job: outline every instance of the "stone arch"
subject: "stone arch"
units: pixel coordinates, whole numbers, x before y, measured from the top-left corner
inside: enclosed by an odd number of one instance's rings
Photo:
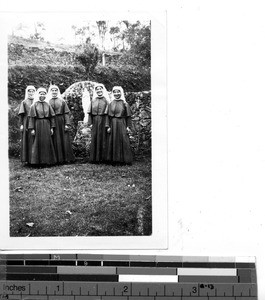
[[[89,155],[91,135],[90,128],[86,125],[87,110],[87,106],[92,99],[94,86],[98,83],[91,81],[81,81],[75,83],[68,87],[62,95],[69,107],[71,112],[71,120],[72,126],[71,133],[73,140],[74,151],[77,156],[87,156]],[[134,154],[151,153],[151,91],[142,91],[140,92],[125,92],[126,101],[129,103],[132,111],[132,132],[130,136],[131,144]]]

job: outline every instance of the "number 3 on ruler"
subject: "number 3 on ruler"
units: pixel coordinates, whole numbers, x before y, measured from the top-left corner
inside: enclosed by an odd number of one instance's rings
[[[192,293],[197,293],[197,287],[196,286],[192,288]]]

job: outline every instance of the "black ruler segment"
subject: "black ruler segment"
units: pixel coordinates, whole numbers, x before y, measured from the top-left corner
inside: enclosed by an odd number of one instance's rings
[[[74,266],[76,265],[76,261],[72,260],[51,260],[50,263],[50,265],[65,266]]]
[[[24,265],[24,260],[6,260],[6,265]]]
[[[183,263],[179,262],[157,262],[157,267],[176,267],[174,268],[182,267],[183,265]]]
[[[130,264],[131,267],[156,267],[156,262],[152,262],[140,261],[131,261]]]
[[[97,261],[83,260],[84,261],[78,260],[77,262],[77,266],[101,266],[101,261]]]
[[[236,268],[255,268],[255,264],[253,263],[236,263]]]
[[[56,267],[52,267],[34,266],[31,267],[27,266],[7,266],[5,269],[6,272],[9,273],[55,273],[55,274],[57,273],[57,269]],[[1,271],[1,267],[0,269]]]
[[[100,275],[92,274],[94,275],[72,274],[38,274],[26,273],[20,274],[22,273],[15,274],[9,273],[11,274],[3,274],[1,280],[6,279],[4,280],[25,281],[80,281],[95,282],[93,281],[102,282],[107,281],[114,282],[118,282],[118,275]]]
[[[118,266],[116,267],[120,266],[129,267],[130,264],[129,261],[103,261],[103,266]]]
[[[19,273],[15,274],[11,273],[10,274],[6,274],[6,280],[11,280],[18,281],[16,280],[27,281],[35,281],[39,280],[48,281],[58,281],[59,279],[57,274],[37,274],[23,273]]]
[[[134,255],[69,254],[4,254],[0,253],[0,299],[17,300],[193,300],[257,300],[257,283],[256,266],[254,260],[229,258],[226,262],[225,258],[201,257],[189,259],[188,257]]]
[[[63,275],[59,275],[59,280],[64,281],[85,281],[90,282],[88,281],[97,282],[118,282],[118,275],[87,275],[73,274],[75,275],[69,274],[65,274]]]
[[[49,265],[50,261],[48,260],[25,260],[25,265],[34,265],[38,266],[45,265]]]

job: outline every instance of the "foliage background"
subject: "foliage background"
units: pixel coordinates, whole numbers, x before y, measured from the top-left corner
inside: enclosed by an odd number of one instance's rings
[[[132,147],[135,154],[151,154],[151,93],[141,93],[151,90],[151,29],[150,22],[143,24],[139,21],[132,23],[123,20],[111,26],[105,21],[98,21],[94,24],[88,21],[83,27],[72,26],[73,32],[77,41],[75,45],[54,44],[44,39],[45,24],[38,22],[34,24],[34,30],[26,37],[20,36],[25,25],[21,24],[14,28],[8,42],[8,90],[9,112],[9,156],[19,156],[20,150],[20,136],[17,113],[20,102],[24,99],[26,85],[33,85],[37,88],[41,86],[47,88],[52,83],[58,85],[62,94],[73,82],[90,81],[103,83],[109,92],[115,84],[123,87],[134,114],[133,119],[133,131],[131,137]],[[72,138],[74,138],[77,127],[77,122],[83,119],[83,111],[80,97],[69,100],[72,116]],[[76,155],[87,155],[86,151],[73,145]],[[150,122],[140,122],[142,118],[147,119],[146,114]],[[140,107],[135,104],[141,101]],[[105,36],[109,37],[109,42]],[[142,113],[147,108],[147,112]]]

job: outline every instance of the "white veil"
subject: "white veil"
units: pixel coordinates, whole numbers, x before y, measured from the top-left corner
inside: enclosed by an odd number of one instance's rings
[[[102,86],[103,92],[103,97],[105,97],[105,98],[108,102],[108,103],[110,102],[109,95],[104,85],[100,83],[96,84],[95,84],[93,92],[93,95],[92,100],[93,100],[97,97],[96,88],[100,86],[101,88]]]
[[[30,90],[34,90],[34,91],[36,94],[36,89],[33,85],[29,85],[28,87],[27,85],[25,92],[25,96],[24,100],[27,100],[28,98],[28,91]],[[34,95],[35,97],[35,93]]]
[[[34,96],[34,100],[33,103],[34,103],[38,101],[39,101],[39,93],[41,92],[45,92],[46,94],[46,96],[45,103],[47,99],[47,90],[45,88],[41,87],[39,88],[38,88]]]
[[[62,98],[61,93],[59,87],[55,85],[50,85],[48,91],[45,101],[48,102],[52,99],[52,92],[51,90],[56,88],[58,91],[57,98],[63,99]]]
[[[110,98],[111,98],[111,103],[114,99],[115,101],[115,98],[113,94],[114,89],[115,90],[119,90],[121,92],[121,96],[120,99],[124,101],[126,103],[128,102],[126,101],[123,88],[120,86],[114,86],[112,90]]]

